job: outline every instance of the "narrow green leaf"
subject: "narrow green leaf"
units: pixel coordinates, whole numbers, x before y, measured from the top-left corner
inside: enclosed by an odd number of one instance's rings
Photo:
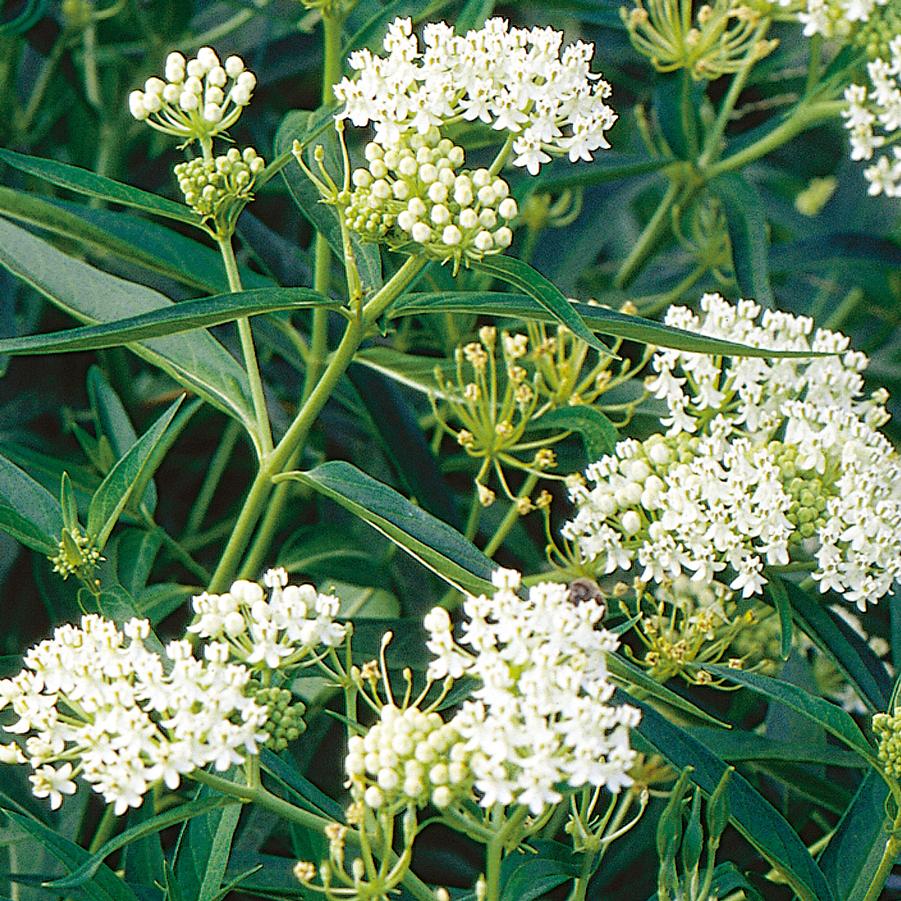
[[[790,602],[783,582],[777,578],[769,578],[768,589],[776,610],[780,624],[780,656],[783,661],[788,660],[792,650],[792,611]]]
[[[782,580],[790,600],[794,620],[819,649],[829,658],[849,681],[860,698],[872,713],[887,709],[891,692],[891,682],[884,665],[864,641],[827,609],[822,601],[812,597],[793,582]]]
[[[219,252],[170,228],[132,213],[86,207],[78,203],[43,197],[0,186],[0,213],[79,243],[95,258],[104,259],[113,257],[131,262],[151,271],[211,294],[228,291],[229,287]],[[247,289],[272,286],[272,280],[246,267],[241,267],[242,282]]]
[[[307,485],[350,511],[381,533],[454,587],[477,594],[491,590],[490,576],[497,566],[458,532],[413,504],[392,488],[374,479],[346,462],[336,461],[323,464],[310,471],[286,473],[278,479],[290,478]]]
[[[794,763],[820,764],[853,768],[863,768],[868,766],[859,754],[830,745],[799,741],[781,741],[765,735],[733,729],[729,731],[707,727],[689,727],[687,731],[716,754],[728,762],[784,761]]]
[[[783,704],[824,729],[862,757],[875,765],[875,752],[851,716],[839,706],[788,682],[757,673],[734,669],[725,666],[712,664],[705,666],[712,674],[726,681],[745,687],[770,700]]]
[[[570,430],[578,433],[582,439],[589,460],[594,461],[605,455],[613,452],[618,439],[618,431],[606,415],[595,407],[584,405],[578,405],[554,409],[529,422],[528,430]]]
[[[501,871],[501,901],[536,901],[545,897],[555,888],[578,877],[581,871],[582,857],[573,853],[572,846],[546,840],[537,840],[529,843],[534,852],[526,854],[511,854],[504,860]]]
[[[891,821],[885,812],[890,790],[882,777],[875,770],[870,770],[863,779],[852,801],[837,824],[835,831],[818,862],[836,897],[846,901],[863,901],[878,868],[891,827]]]
[[[218,894],[227,869],[232,843],[241,813],[242,804],[231,804],[219,813],[216,828],[211,841],[197,901],[212,901]]]
[[[591,331],[572,304],[555,285],[524,261],[504,255],[486,257],[472,265],[478,269],[500,279],[527,294],[551,315],[552,319],[566,326],[575,334],[595,349],[604,354],[610,354],[609,350]]]
[[[703,722],[712,723],[727,730],[731,728],[729,724],[718,719],[693,703],[650,677],[645,670],[626,658],[618,654],[607,654],[607,666],[614,683],[628,690],[634,688],[639,690],[643,697],[651,698]]]
[[[895,271],[901,270],[901,247],[888,239],[862,233],[849,233],[838,232],[779,244],[772,248],[770,256],[770,268],[775,271],[807,271],[812,269],[821,270],[823,266],[837,264],[845,268],[857,265],[870,268],[876,266]]]
[[[492,14],[495,6],[495,0],[466,0],[455,21],[455,27],[458,34],[462,34],[471,29],[479,29]]]
[[[146,313],[94,326],[79,327],[49,334],[25,336],[0,340],[0,353],[14,355],[58,353],[102,349],[210,327],[250,316],[283,310],[294,310],[321,307],[336,308],[340,306],[316,292],[303,288],[264,288],[188,300]]]
[[[111,275],[63,253],[47,242],[0,218],[0,263],[44,295],[54,304],[82,322],[93,324],[118,320],[164,308],[173,308],[175,304],[156,291]],[[255,430],[255,421],[246,374],[236,359],[209,333],[201,331],[189,336],[172,335],[151,339],[130,346],[131,350],[243,424],[252,435]]]
[[[453,361],[445,358],[430,357],[405,353],[382,345],[361,348],[354,357],[354,362],[376,371],[407,387],[422,393],[444,399],[447,395],[439,390],[434,371],[439,368],[447,381],[455,382],[456,375]]]
[[[63,472],[61,479],[60,492],[60,498],[62,513],[64,527],[72,533],[78,528],[78,513],[77,504],[71,482],[67,472]]]
[[[731,821],[735,827],[785,878],[791,887],[803,901],[837,901],[825,878],[802,841],[782,815],[758,793],[742,775],[736,772],[731,775],[726,787]],[[622,698],[642,708],[643,716],[637,730],[644,742],[661,755],[679,772],[686,766],[693,766],[692,779],[708,796],[715,790],[727,768],[727,764],[679,726],[669,722],[648,705],[618,691]]]
[[[77,888],[93,878],[109,855],[139,839],[155,834],[174,825],[234,802],[222,796],[211,796],[194,800],[169,809],[142,822],[138,825],[125,830],[106,842],[79,867],[66,876],[47,883],[47,887],[61,890]]]
[[[606,151],[588,165],[567,165],[559,169],[553,165],[543,167],[539,176],[525,176],[515,182],[513,190],[515,196],[524,197],[536,192],[558,192],[571,188],[588,188],[610,182],[658,171],[672,164],[673,160],[667,157],[653,158],[641,155]]]
[[[332,250],[339,259],[344,259],[343,242],[338,214],[334,207],[324,204],[315,186],[292,157],[281,172],[290,193],[297,206],[315,229],[326,238]],[[293,140],[308,141],[311,123],[315,122],[315,114],[307,111],[292,111],[286,115],[278,129],[275,139],[275,150],[277,154],[291,152]],[[353,233],[351,241],[360,276],[365,288],[376,289],[382,284],[380,252],[376,244],[362,241]],[[343,174],[336,169],[334,146],[337,141],[335,133],[333,129],[324,131],[318,143],[333,151],[325,161],[327,168],[331,165],[331,175],[337,182],[341,182]],[[311,152],[306,155],[308,164],[315,173],[316,165]]]
[[[806,358],[826,355],[796,351],[772,351],[715,338],[668,326],[655,321],[598,306],[574,302],[569,304],[587,326],[598,333],[643,343],[692,352],[738,357],[761,357],[766,358],[799,357]],[[496,316],[552,322],[557,319],[534,299],[525,295],[496,292],[443,292],[439,293],[412,293],[402,296],[388,311],[389,317],[451,312]]]
[[[262,768],[290,790],[306,810],[339,822],[344,822],[345,812],[342,806],[319,789],[297,771],[296,767],[283,760],[271,750],[263,749],[260,758]]]
[[[97,436],[103,436],[108,440],[115,458],[121,458],[137,439],[137,434],[121,400],[108,381],[100,368],[95,365],[88,370],[87,385],[88,395],[97,425]],[[156,509],[157,497],[155,484],[150,480],[140,500],[152,514]]]
[[[42,847],[56,858],[70,871],[74,871],[92,857],[87,851],[37,820],[7,810],[3,812],[23,830],[39,841]],[[137,897],[128,885],[107,867],[101,863],[90,882],[81,887],[82,896],[92,901],[138,901]]]
[[[159,417],[116,464],[104,479],[92,498],[88,511],[86,529],[98,549],[103,548],[134,488],[149,473],[151,466],[154,470],[162,460],[153,454],[182,403],[183,398],[179,398]]]
[[[769,275],[769,244],[763,202],[756,187],[742,175],[732,173],[720,176],[709,183],[711,190],[720,198],[726,218],[736,279],[744,297],[755,300],[765,307],[773,307],[774,301]]]
[[[120,204],[196,226],[200,226],[200,218],[186,206],[143,190],[118,182],[82,168],[47,159],[31,156],[0,148],[0,160],[21,171],[41,178],[50,183],[76,193]]]
[[[63,523],[62,508],[54,496],[25,472],[5,457],[0,455],[0,526],[27,546],[44,554],[55,551]]]

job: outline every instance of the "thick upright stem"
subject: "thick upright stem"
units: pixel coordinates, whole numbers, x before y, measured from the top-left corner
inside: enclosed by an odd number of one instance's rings
[[[242,351],[249,382],[256,421],[257,431],[255,438],[261,458],[265,458],[271,451],[273,446],[272,437],[262,382],[249,319],[245,317],[237,321]],[[240,276],[230,238],[221,236],[217,240],[225,267],[231,291],[236,292],[243,290]]]

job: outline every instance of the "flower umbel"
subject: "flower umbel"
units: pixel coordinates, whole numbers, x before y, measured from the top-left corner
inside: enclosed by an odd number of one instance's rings
[[[165,78],[153,77],[147,80],[143,90],[133,91],[129,97],[129,107],[133,117],[162,132],[184,139],[186,144],[196,139],[207,145],[212,137],[225,131],[237,122],[244,107],[249,104],[256,82],[255,76],[246,69],[242,58],[232,55],[222,62],[210,47],[202,47],[196,57],[188,60],[179,52],[170,53],[166,59]]]

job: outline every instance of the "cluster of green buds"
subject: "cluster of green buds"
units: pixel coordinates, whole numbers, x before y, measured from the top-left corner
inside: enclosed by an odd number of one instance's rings
[[[714,901],[719,896],[714,886],[715,858],[721,839],[729,820],[729,808],[727,788],[733,768],[728,768],[706,803],[702,822],[702,801],[700,789],[696,786],[690,786],[691,767],[687,767],[681,774],[658,821],[656,840],[659,862],[657,898],[661,901]],[[705,866],[700,865],[706,848]]]
[[[518,208],[506,181],[485,168],[470,171],[463,168],[465,152],[433,127],[424,134],[414,132],[401,135],[396,144],[386,147],[372,141],[364,148],[368,166],[354,170],[351,177],[353,189],[340,195],[346,226],[366,240],[386,243],[393,249],[413,245],[430,257],[445,263],[451,261],[456,272],[459,266],[505,250],[514,237],[508,224],[517,216]]]
[[[372,810],[384,809],[395,813],[410,806],[421,808],[430,803],[441,810],[454,801],[470,795],[471,777],[467,762],[468,752],[453,726],[445,723],[436,711],[425,712],[414,706],[403,709],[387,704],[380,709],[378,721],[362,736],[351,736],[345,766],[352,797]]]
[[[674,677],[680,677],[690,684],[719,685],[703,666],[718,663],[726,657],[728,667],[739,669],[745,668],[745,659],[731,655],[737,636],[757,621],[753,609],[740,611],[728,587],[716,581],[697,583],[683,575],[673,580],[666,580],[654,586],[654,591],[638,579],[631,588],[620,582],[613,591],[626,615],[635,620],[634,631],[647,650],[638,661],[656,681],[663,683]]]
[[[175,173],[186,204],[198,214],[217,236],[231,235],[238,216],[248,202],[253,199],[252,191],[256,178],[265,167],[265,161],[249,146],[242,151],[232,148],[225,154],[212,158],[198,158],[176,165]]]
[[[798,451],[796,447],[777,441],[770,441],[768,448],[780,470],[780,480],[785,491],[791,498],[791,506],[785,515],[794,528],[789,540],[796,543],[814,537],[826,522],[825,512],[829,499],[836,494],[835,484],[837,475],[834,471],[835,466],[827,466],[826,473],[818,473],[814,467],[804,468],[798,464]]]
[[[887,775],[895,779],[901,779],[901,706],[896,706],[893,713],[878,713],[873,716],[872,723],[873,732],[879,739],[878,756]]]
[[[252,679],[247,686],[247,694],[253,697],[255,702],[267,708],[267,718],[261,729],[270,735],[265,742],[265,746],[277,752],[283,751],[305,731],[306,727],[303,717],[306,711],[306,705],[300,701],[294,701],[292,693],[287,688],[265,687]]]
[[[103,558],[99,549],[95,547],[92,539],[76,525],[70,528],[63,527],[57,553],[49,558],[52,565],[52,571],[60,574],[64,581],[70,576],[74,576],[90,586],[98,586],[99,582],[94,575],[96,568]]]
[[[685,68],[695,80],[712,79],[736,72],[750,59],[762,59],[774,50],[779,42],[763,39],[762,15],[744,3],[736,3],[731,0],[714,0],[713,4],[701,4],[692,22],[692,0],[647,0],[647,9],[640,0],[636,0],[636,5],[630,9],[622,7],[620,13],[634,47],[649,60],[658,71],[669,72]]]
[[[890,60],[894,58],[890,45],[901,32],[901,6],[890,2],[874,7],[868,19],[857,23],[853,36],[853,44],[857,47],[862,48],[870,61],[878,59]]]
[[[133,91],[129,97],[129,107],[133,117],[164,133],[181,138],[187,143],[197,139],[206,147],[214,136],[233,126],[249,103],[256,84],[256,77],[245,68],[243,60],[237,56],[230,56],[222,63],[212,47],[202,47],[196,57],[187,61],[181,53],[173,52],[168,55],[165,66],[165,79],[151,77],[145,82],[144,90]]]

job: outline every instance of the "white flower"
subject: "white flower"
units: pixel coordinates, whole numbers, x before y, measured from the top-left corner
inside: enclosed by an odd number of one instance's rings
[[[49,798],[51,809],[56,810],[62,805],[63,795],[73,795],[76,790],[76,783],[69,778],[72,774],[72,767],[71,763],[66,763],[57,769],[49,765],[40,766],[29,778],[32,784],[32,793],[39,798]]]
[[[453,119],[476,120],[516,136],[514,164],[527,167],[534,174],[554,155],[568,154],[571,161],[592,159],[592,152],[609,146],[605,134],[618,117],[605,102],[611,87],[590,69],[594,46],[579,41],[561,50],[562,33],[549,28],[511,28],[504,18],[492,18],[479,30],[460,35],[444,22],[425,26],[422,49],[408,19],[396,19],[389,27],[382,46],[387,55],[378,56],[365,49],[350,55],[349,64],[356,74],[335,85],[335,94],[343,106],[338,118],[349,119],[355,126],[375,125],[376,140],[386,146],[394,145],[403,132],[412,130],[422,134]]]
[[[437,673],[447,671],[451,661],[460,661],[464,675],[476,681],[476,687],[448,724],[459,734],[480,804],[486,808],[496,804],[524,804],[535,816],[561,799],[560,786],[602,785],[614,792],[631,783],[626,773],[635,758],[629,744],[629,729],[637,724],[640,712],[629,706],[609,704],[614,687],[607,681],[606,656],[617,648],[617,637],[600,626],[605,610],[595,599],[573,604],[566,585],[546,583],[531,587],[527,598],[519,597],[520,574],[510,570],[497,570],[492,578],[496,588],[492,597],[469,597],[464,604],[463,637],[454,642],[447,613],[436,607],[424,622],[432,637],[428,647],[441,655],[435,665]]]
[[[822,591],[835,590],[862,609],[885,594],[901,579],[901,458],[877,428],[887,420],[884,390],[865,398],[862,373],[867,363],[865,356],[849,349],[845,335],[814,329],[810,319],[761,308],[744,300],[733,306],[717,295],[703,296],[700,317],[679,306],[668,310],[666,323],[704,334],[773,349],[824,352],[831,355],[808,358],[722,358],[670,350],[656,354],[649,388],[668,405],[670,416],[661,420],[670,429],[643,442],[625,441],[585,472],[593,487],[578,487],[571,492],[577,513],[562,531],[602,573],[634,568],[643,581],[675,579],[688,570],[698,582],[729,568],[732,588],[747,597],[760,593],[766,581],[762,568],[797,562],[808,564]]]
[[[231,127],[239,118],[243,109],[250,101],[256,82],[255,76],[244,68],[243,60],[236,56],[228,57],[224,68],[214,50],[204,47],[199,50],[196,58],[186,61],[180,53],[170,53],[165,64],[165,81],[154,76],[146,81],[143,90],[132,91],[129,97],[129,108],[133,117],[162,132],[190,141],[196,139],[207,140]]]

